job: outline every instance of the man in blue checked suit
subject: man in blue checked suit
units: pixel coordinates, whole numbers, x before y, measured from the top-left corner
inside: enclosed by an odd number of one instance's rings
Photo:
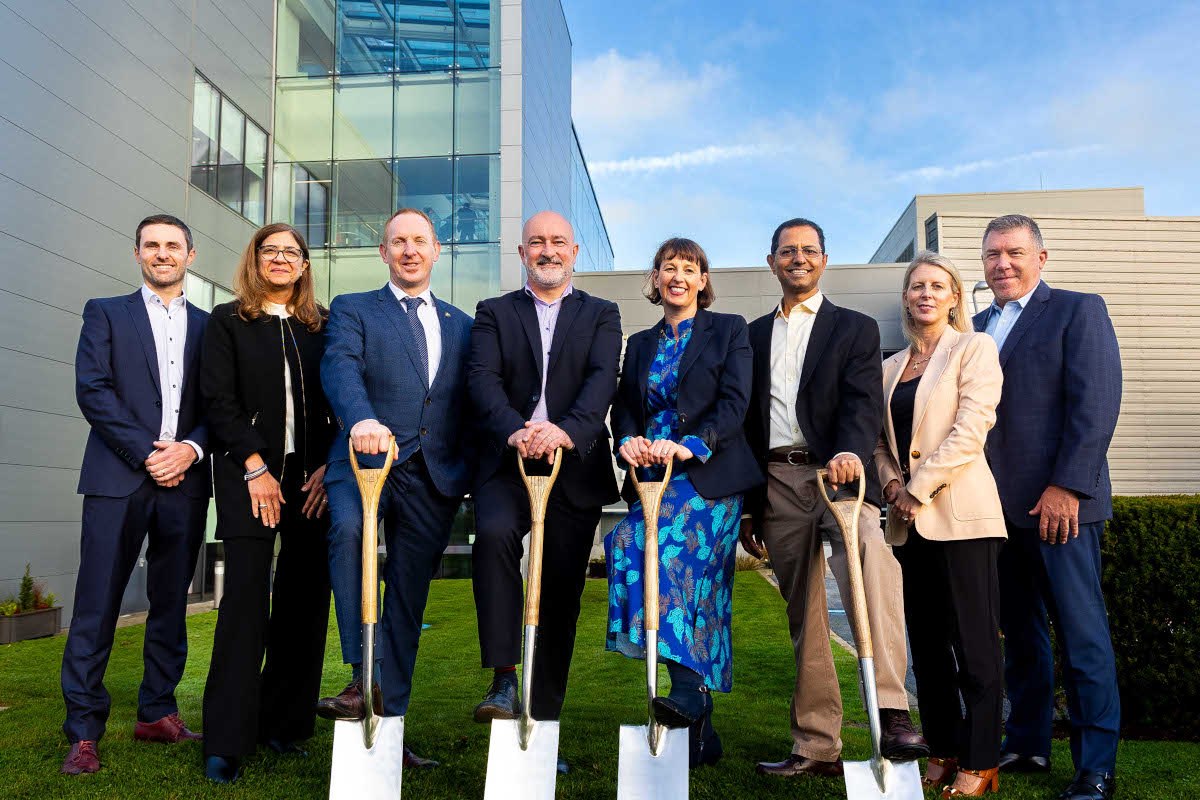
[[[334,442],[325,479],[330,509],[330,572],[344,661],[352,667],[352,681],[341,694],[318,702],[318,714],[331,719],[362,719],[365,709],[361,680],[361,576],[362,504],[348,458],[349,441],[360,454],[385,454],[390,436],[395,436],[397,455],[379,502],[388,555],[382,576],[386,586],[382,606],[381,671],[383,715],[400,716],[407,712],[423,614],[431,579],[446,546],[455,514],[469,486],[471,474],[466,454],[470,433],[465,385],[471,318],[459,309],[431,295],[430,276],[441,249],[432,223],[424,212],[407,208],[397,211],[387,223],[379,254],[390,269],[390,281],[380,290],[337,296],[331,306],[320,378],[341,432]],[[433,766],[437,763],[418,757],[405,747],[405,767]]]
[[[1053,660],[1047,618],[1053,623],[1060,650],[1071,723],[1071,750],[1076,773],[1059,800],[1107,800],[1113,793],[1120,710],[1114,658],[1101,584],[1100,539],[1112,511],[1107,452],[1119,415],[1122,377],[1117,339],[1103,300],[1097,295],[1054,289],[1040,279],[1047,256],[1038,224],[1027,216],[1010,215],[991,220],[984,233],[982,255],[986,279],[996,302],[974,318],[975,330],[988,332],[998,344],[1005,382],[995,424],[989,436],[986,451],[999,491],[1010,537],[1000,556],[1001,626],[1005,635],[1005,677],[1011,708],[999,765],[1002,771],[1048,771],[1053,707]]]

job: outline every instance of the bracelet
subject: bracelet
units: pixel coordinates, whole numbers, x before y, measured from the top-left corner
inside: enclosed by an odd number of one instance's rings
[[[257,478],[264,474],[268,471],[268,465],[265,463],[257,469],[244,473],[244,480],[248,482]]]

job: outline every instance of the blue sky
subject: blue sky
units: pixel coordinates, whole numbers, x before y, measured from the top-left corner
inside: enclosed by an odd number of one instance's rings
[[[1200,3],[1013,2],[975,9],[958,2],[817,3],[769,0],[562,0],[573,38],[573,115],[615,250],[617,268],[644,268],[659,241],[674,234],[698,239],[716,267],[762,265],[775,224],[794,215],[808,216],[824,226],[832,264],[866,262],[914,194],[1141,185],[1149,214],[1200,216]]]

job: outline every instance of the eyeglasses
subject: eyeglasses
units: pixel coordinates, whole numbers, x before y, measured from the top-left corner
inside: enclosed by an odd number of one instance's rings
[[[799,254],[803,254],[806,260],[813,261],[822,255],[822,251],[816,248],[810,247],[799,248],[792,246],[779,249],[776,254],[777,259],[781,261],[788,262],[792,261]]]
[[[275,260],[281,252],[288,263],[297,263],[301,261],[303,257],[303,253],[300,249],[288,247],[282,248],[271,246],[263,246],[258,248],[258,252],[261,257],[267,260]]]

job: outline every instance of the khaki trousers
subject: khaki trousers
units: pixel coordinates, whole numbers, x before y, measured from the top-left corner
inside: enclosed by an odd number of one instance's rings
[[[847,554],[839,527],[821,499],[816,482],[816,466],[769,463],[763,534],[770,559],[785,601],[797,670],[791,706],[794,754],[825,761],[837,760],[841,752],[842,701],[831,652],[824,574],[826,568],[821,535],[829,539],[832,551],[829,565],[837,583],[844,607],[851,606]],[[869,613],[880,707],[907,710],[908,700],[904,682],[907,666],[901,568],[884,539],[879,522],[879,508],[864,502],[859,522],[860,551],[863,561],[863,578]]]

